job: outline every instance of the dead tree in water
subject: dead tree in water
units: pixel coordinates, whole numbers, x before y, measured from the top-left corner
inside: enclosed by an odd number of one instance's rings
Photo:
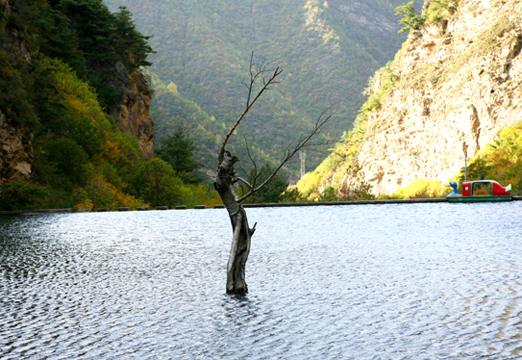
[[[260,174],[254,171],[253,180],[251,184],[245,180],[235,175],[234,164],[240,160],[226,149],[227,142],[248,112],[265,91],[269,90],[270,86],[279,82],[278,78],[283,71],[278,67],[274,70],[267,70],[266,63],[258,67],[253,63],[253,52],[250,61],[250,78],[246,85],[248,94],[245,108],[225,137],[218,155],[218,173],[214,185],[222,200],[228,212],[233,227],[233,240],[227,268],[227,281],[226,290],[228,294],[244,294],[248,291],[245,279],[245,266],[250,250],[251,238],[255,231],[256,224],[250,229],[246,213],[241,202],[264,187],[291,158],[303,148],[310,144],[310,140],[321,131],[323,127],[331,118],[332,114],[327,116],[325,110],[319,117],[310,133],[299,140],[293,150],[288,151],[278,167],[260,184],[255,184]],[[242,197],[238,197],[233,186],[239,181],[245,183],[249,189]],[[254,87],[259,81],[264,85],[255,93]]]

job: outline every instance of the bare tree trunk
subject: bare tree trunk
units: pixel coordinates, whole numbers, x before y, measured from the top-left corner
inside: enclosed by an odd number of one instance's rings
[[[214,185],[220,196],[229,214],[233,230],[233,240],[229,259],[227,267],[227,281],[226,290],[228,294],[245,294],[248,290],[245,278],[245,266],[250,250],[251,238],[255,231],[255,227],[250,229],[248,223],[246,212],[239,202],[234,190],[233,185],[236,180],[234,176],[234,163],[238,161],[237,157],[231,156],[229,152],[225,152],[223,161],[219,166],[217,179]]]
[[[245,266],[250,250],[251,238],[255,231],[256,223],[253,228],[249,228],[246,212],[240,203],[263,188],[292,157],[302,149],[309,145],[310,140],[320,132],[323,127],[333,115],[325,116],[327,109],[320,115],[310,133],[306,136],[302,136],[293,150],[288,150],[278,167],[268,177],[265,181],[257,185],[260,174],[255,163],[251,157],[255,169],[252,183],[250,184],[245,180],[235,176],[234,169],[234,164],[240,160],[225,149],[230,138],[248,112],[265,91],[279,82],[277,78],[284,71],[277,67],[272,71],[267,70],[267,64],[263,63],[259,68],[253,62],[253,52],[250,61],[250,79],[245,83],[248,93],[245,108],[224,138],[218,154],[218,173],[214,185],[222,200],[229,214],[233,230],[233,241],[227,268],[227,284],[226,288],[228,294],[244,294],[248,291],[245,279]],[[240,198],[235,194],[234,185],[237,181],[242,181],[247,185],[249,190]],[[258,82],[262,82],[262,86],[258,91],[253,93],[254,85]]]
[[[227,268],[227,293],[232,294],[245,294],[248,290],[245,278],[245,266],[250,251],[251,237],[254,230],[249,228],[246,212],[242,206],[240,206],[238,213],[230,217],[233,229],[233,241]]]

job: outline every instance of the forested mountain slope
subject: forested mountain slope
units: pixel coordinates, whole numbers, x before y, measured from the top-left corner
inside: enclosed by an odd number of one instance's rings
[[[0,0],[0,210],[13,210],[43,208],[84,208],[89,209],[165,205],[171,206],[206,201],[207,187],[194,184],[186,184],[168,162],[156,158],[150,159],[154,154],[152,139],[153,125],[148,112],[151,96],[150,89],[139,68],[148,65],[147,57],[152,51],[145,37],[135,29],[130,12],[124,9],[111,13],[101,0]]]
[[[411,30],[408,38],[392,63],[378,71],[374,77],[371,96],[362,109],[354,129],[323,163],[299,182],[299,189],[312,199],[329,187],[341,197],[351,196],[363,189],[376,195],[391,194],[401,188],[422,180],[437,181],[442,184],[456,178],[464,165],[465,151],[469,159],[476,155],[469,176],[476,179],[487,175],[501,182],[513,183],[515,194],[522,192],[522,148],[520,126],[515,124],[522,122],[522,59],[520,55],[522,46],[522,2],[515,0],[498,1],[488,0],[446,0],[435,2],[426,1],[423,14],[404,17]]]
[[[252,152],[259,160],[275,159],[291,140],[307,129],[326,106],[338,101],[339,113],[329,132],[332,138],[350,127],[364,98],[363,91],[371,74],[392,58],[405,37],[397,34],[399,27],[393,11],[403,0],[371,0],[367,1],[343,0],[316,1],[298,0],[153,0],[107,0],[107,4],[115,10],[119,6],[127,6],[134,15],[136,23],[142,33],[154,36],[149,42],[158,53],[151,56],[151,73],[156,92],[152,106],[152,113],[156,126],[155,139],[159,141],[178,126],[183,126],[190,137],[197,141],[199,158],[207,167],[215,168],[215,153],[225,129],[236,117],[246,98],[246,92],[241,80],[248,74],[248,60],[253,50],[257,61],[269,60],[285,69],[282,83],[265,97],[244,125],[243,134],[251,136]],[[315,164],[322,158],[321,154],[315,153],[307,157]],[[243,140],[239,135],[231,147],[243,147]]]

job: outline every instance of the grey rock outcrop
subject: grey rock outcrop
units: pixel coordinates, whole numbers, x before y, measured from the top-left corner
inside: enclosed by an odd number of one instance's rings
[[[32,166],[34,158],[31,143],[33,135],[30,129],[12,126],[9,122],[5,115],[0,112],[0,183],[18,181],[28,177],[32,171]]]
[[[389,68],[395,79],[388,94],[383,97],[378,108],[371,112],[367,123],[363,142],[358,152],[356,170],[343,174],[337,192],[347,193],[358,187],[361,182],[371,185],[371,192],[376,195],[390,194],[419,178],[447,182],[464,166],[464,144],[469,158],[494,139],[502,128],[522,121],[522,58],[521,54],[522,32],[522,2],[515,0],[498,1],[488,0],[461,0],[456,12],[447,19],[431,25],[427,24],[411,32],[409,38]],[[333,176],[329,173],[329,178],[321,180],[324,188]],[[383,84],[376,78],[374,92]]]
[[[151,95],[145,77],[140,72],[136,71],[129,73],[123,64],[117,63],[115,67],[115,75],[112,84],[118,95],[120,102],[109,109],[110,115],[118,121],[123,131],[132,135],[138,139],[144,154],[149,158],[154,156],[153,131],[154,125],[149,113],[151,101]]]

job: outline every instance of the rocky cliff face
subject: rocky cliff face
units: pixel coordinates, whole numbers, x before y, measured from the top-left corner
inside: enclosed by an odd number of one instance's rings
[[[120,100],[119,104],[112,106],[109,110],[110,115],[119,122],[122,130],[132,135],[138,139],[144,154],[148,157],[154,157],[153,131],[154,125],[149,113],[151,101],[151,95],[145,78],[140,72],[136,71],[129,73],[123,64],[117,63],[115,69],[115,76],[112,84],[116,90]]]
[[[31,129],[12,122],[7,116],[0,111],[0,183],[22,180],[31,174],[34,156],[32,146],[33,133]],[[3,18],[0,22],[0,32],[5,33],[7,42],[1,45],[1,49],[10,53],[13,53],[24,62],[29,63],[31,60],[31,54],[26,45],[25,34],[17,30],[6,31],[5,25],[11,14],[11,7],[9,1],[5,0],[0,0],[0,4],[3,8]]]
[[[154,157],[153,130],[153,123],[149,113],[151,98],[144,75],[136,71],[129,75],[122,64],[117,64],[116,69],[116,79],[113,85],[116,89],[120,98],[120,104],[111,108],[110,113],[120,124],[122,130],[132,135],[138,139],[144,154],[148,157]],[[18,181],[31,176],[34,158],[32,145],[33,131],[31,127],[14,125],[5,115],[0,112],[0,183]]]
[[[503,127],[522,121],[522,59],[520,55],[522,38],[522,2],[515,0],[461,0],[453,14],[432,24],[424,24],[420,29],[412,31],[407,41],[393,63],[378,76],[374,77],[374,91],[379,92],[384,84],[383,76],[387,76],[391,89],[380,99],[380,105],[370,112],[363,141],[356,160],[358,171],[343,174],[338,191],[347,193],[363,182],[370,184],[375,195],[389,194],[419,178],[448,182],[464,165],[464,146],[469,158],[491,141]]]
[[[19,181],[29,176],[32,171],[32,166],[34,158],[31,143],[33,135],[31,130],[27,128],[12,126],[4,114],[0,113],[0,184],[6,182]]]
[[[34,133],[38,127],[38,115],[31,90],[35,80],[35,69],[38,69],[39,58],[33,58],[31,53],[36,47],[35,39],[42,34],[24,25],[31,22],[34,15],[32,5],[8,0],[0,0],[0,81],[0,160],[0,183],[16,181],[31,177],[34,159],[32,144]],[[122,130],[136,137],[139,141],[144,154],[148,157],[154,156],[153,133],[153,123],[149,114],[151,96],[145,77],[137,71],[128,72],[123,64],[117,62],[97,71],[107,72],[106,78],[113,79],[112,84],[119,98],[119,103],[109,109],[110,114],[120,123]]]

